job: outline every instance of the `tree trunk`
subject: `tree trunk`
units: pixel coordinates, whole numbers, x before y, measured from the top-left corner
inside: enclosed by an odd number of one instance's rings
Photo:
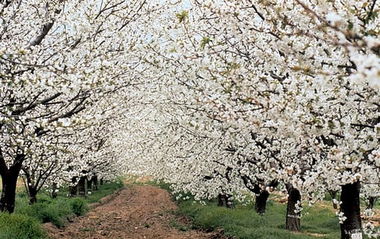
[[[342,203],[340,207],[340,211],[343,212],[345,219],[341,225],[341,239],[361,239],[362,237],[361,227],[360,206],[360,200],[359,196],[360,190],[360,182],[356,182],[352,184],[347,184],[342,186],[341,199]]]
[[[224,204],[227,208],[234,209],[235,207],[232,196],[231,195],[219,194],[218,197],[218,206],[224,206]]]
[[[85,197],[86,193],[85,195],[85,186],[86,178],[87,177],[84,176],[80,177],[80,179],[78,185],[79,196]]]
[[[300,212],[296,211],[296,205],[301,199],[301,195],[299,191],[291,185],[287,185],[288,197],[287,208],[286,225],[286,229],[292,231],[300,231]]]
[[[369,197],[368,200],[368,204],[366,209],[373,209],[374,206],[377,200],[377,197]]]
[[[104,181],[102,177],[100,180],[100,185],[103,185],[104,183]]]
[[[224,205],[225,199],[225,195],[219,194],[218,197],[218,205],[219,207],[223,207],[225,204]]]
[[[257,195],[256,196],[255,206],[255,210],[258,214],[263,215],[264,215],[266,210],[266,206],[267,200],[269,196],[269,192],[265,190],[261,190],[261,192]]]
[[[52,194],[51,194],[53,199],[57,197],[57,183],[53,183],[52,186]]]
[[[30,206],[31,205],[37,202],[37,189],[34,187],[30,185],[28,185],[29,202]]]
[[[234,200],[233,202],[233,197],[231,195],[227,195],[226,198],[226,207],[232,209],[236,208],[235,207]]]
[[[0,202],[0,211],[4,212],[13,213],[14,211],[15,202],[16,188],[17,180],[17,176],[8,175],[10,176],[7,179],[6,177],[2,177],[2,192]]]
[[[2,192],[0,200],[0,211],[3,212],[13,213],[14,211],[15,204],[16,188],[18,176],[21,169],[22,163],[25,158],[23,154],[17,154],[13,164],[8,169],[4,159],[2,155],[1,148],[0,150],[0,172],[2,180]]]
[[[72,185],[68,188],[70,189],[70,193],[69,197],[75,197],[77,195],[78,189],[77,177],[73,177],[72,180]]]
[[[93,189],[94,191],[98,190],[98,178],[95,174],[92,178],[93,184]]]
[[[90,181],[87,177],[87,194],[92,194],[92,184],[93,180],[92,182],[93,177],[91,177]]]
[[[18,174],[13,174],[9,173],[6,177],[2,177],[2,192],[0,202],[0,211],[4,212],[13,213],[15,204],[16,189]]]

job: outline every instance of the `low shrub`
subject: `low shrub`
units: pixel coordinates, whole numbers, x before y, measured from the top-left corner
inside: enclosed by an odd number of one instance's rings
[[[66,222],[66,221],[74,216],[71,206],[68,200],[60,199],[58,199],[51,202],[40,203],[36,203],[36,204],[31,206],[36,208],[37,215],[40,220],[44,223],[46,222],[50,222],[57,226],[58,227],[63,227]]]
[[[78,216],[84,215],[89,209],[89,207],[84,199],[80,198],[72,198],[70,201],[71,208],[72,212]]]
[[[20,199],[16,201],[16,206],[15,211],[16,213],[26,215],[34,218],[41,222],[41,223],[50,222],[58,227],[62,227],[66,223],[67,219],[71,219],[74,215],[71,204],[70,205],[70,200],[64,199],[63,198],[55,199],[54,200],[45,195],[41,195],[36,204],[30,205],[29,206],[28,201]]]
[[[24,239],[37,239],[46,238],[45,232],[41,229],[39,224],[37,220],[26,215],[14,214],[0,213],[0,239],[7,239],[11,238]]]

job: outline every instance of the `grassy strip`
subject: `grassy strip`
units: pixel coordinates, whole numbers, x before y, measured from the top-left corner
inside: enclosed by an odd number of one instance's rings
[[[49,196],[47,192],[42,192],[38,194],[38,202],[32,205],[29,205],[29,199],[27,193],[24,191],[19,192],[16,197],[15,213],[9,215],[6,213],[0,213],[0,239],[5,238],[45,238],[46,236],[45,232],[40,227],[40,223],[50,222],[59,227],[64,226],[67,222],[72,220],[73,217],[83,215],[89,210],[89,203],[99,202],[102,197],[106,196],[123,187],[122,179],[117,180],[119,181],[106,183],[99,186],[99,190],[93,192],[84,198],[81,197],[67,198],[68,188],[63,188],[58,194],[57,198],[53,199]]]
[[[46,237],[46,233],[40,228],[40,223],[35,219],[25,215],[16,214],[0,213],[0,239],[7,239],[11,238],[24,239],[38,239]]]
[[[337,217],[330,201],[323,202],[311,207],[304,207],[304,211],[309,213],[301,218],[301,232],[291,232],[285,229],[286,204],[275,202],[273,199],[277,196],[271,196],[267,204],[266,214],[262,217],[253,210],[254,206],[252,203],[245,205],[235,202],[237,209],[228,209],[224,207],[217,207],[217,200],[206,201],[204,206],[194,201],[192,195],[184,195],[182,198],[189,196],[190,199],[186,200],[180,199],[178,202],[180,210],[179,214],[189,216],[193,221],[193,228],[199,229],[223,231],[224,235],[242,239],[312,239],[310,238],[333,239],[340,238],[340,228],[339,221]],[[160,187],[170,191],[169,185],[165,184],[159,184]]]
[[[216,201],[207,202],[205,206],[190,201],[180,201],[180,213],[188,216],[192,218],[195,227],[199,228],[215,230],[222,227],[226,236],[231,236],[243,239],[245,238],[260,239],[299,239],[322,238],[328,239],[339,238],[340,234],[338,220],[330,209],[323,209],[316,207],[311,210],[318,211],[318,214],[311,214],[303,217],[301,222],[302,228],[302,233],[295,233],[285,230],[285,223],[286,205],[281,204],[268,201],[267,212],[263,217],[254,212],[251,205],[238,205],[236,209],[231,210],[224,207],[217,207]]]

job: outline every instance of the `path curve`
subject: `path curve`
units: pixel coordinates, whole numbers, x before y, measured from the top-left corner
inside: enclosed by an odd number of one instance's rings
[[[171,195],[165,190],[148,185],[134,185],[124,189],[109,197],[111,199],[96,207],[82,217],[75,218],[73,223],[68,224],[64,229],[58,229],[47,226],[45,226],[51,238],[55,238],[59,239],[64,238],[109,239],[123,238],[128,239],[213,239],[222,238],[218,233],[207,233],[199,231],[190,230],[185,232],[171,226],[175,220],[178,220],[173,213],[178,208]]]

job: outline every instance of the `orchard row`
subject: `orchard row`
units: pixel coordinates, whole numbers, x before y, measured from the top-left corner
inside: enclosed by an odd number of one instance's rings
[[[233,197],[242,201],[248,192],[256,196],[256,208],[259,213],[265,212],[265,202],[271,190],[280,185],[288,192],[287,229],[299,230],[303,199],[312,204],[323,198],[326,192],[340,193],[339,212],[343,238],[362,238],[362,230],[374,237],[380,233],[370,224],[361,225],[359,197],[373,201],[379,196],[380,160],[379,140],[380,136],[379,100],[380,74],[379,4],[375,1],[264,0],[148,1],[144,0],[122,1],[107,1],[87,0],[78,2],[57,0],[53,1],[4,1],[0,3],[1,28],[0,55],[1,70],[0,107],[0,172],[3,182],[0,210],[13,211],[16,180],[20,175],[28,180],[30,195],[44,187],[53,187],[65,184],[75,185],[81,178],[102,177],[107,178],[126,173],[151,175],[172,183],[177,191],[191,192],[198,199],[219,197],[229,203]]]

